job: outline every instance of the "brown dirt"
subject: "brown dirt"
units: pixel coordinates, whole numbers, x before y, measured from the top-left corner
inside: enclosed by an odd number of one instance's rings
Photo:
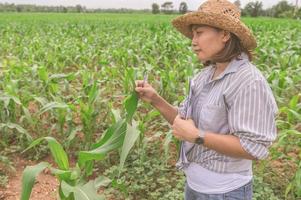
[[[21,158],[14,158],[16,171],[13,175],[12,172],[9,176],[9,181],[6,187],[4,188],[0,188],[0,200],[20,200],[22,175],[24,168],[28,165],[32,165],[36,164],[30,161],[27,161]],[[54,176],[45,172],[43,172],[37,177],[36,182],[32,191],[30,199],[33,200],[56,200],[57,190],[58,186],[58,182]]]

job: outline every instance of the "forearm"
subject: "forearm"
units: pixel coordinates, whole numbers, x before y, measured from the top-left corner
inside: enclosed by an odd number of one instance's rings
[[[168,102],[159,95],[158,95],[152,103],[151,103],[161,114],[169,123],[170,124],[172,125],[173,122],[178,113],[177,108],[168,103]]]
[[[231,157],[242,158],[246,159],[255,160],[255,158],[245,151],[241,145],[238,137],[231,135],[226,135],[209,132],[206,132],[204,140],[204,146],[208,148],[216,151],[220,153]]]

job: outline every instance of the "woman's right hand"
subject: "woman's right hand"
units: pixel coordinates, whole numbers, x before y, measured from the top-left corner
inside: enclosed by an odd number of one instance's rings
[[[158,94],[156,90],[149,84],[148,83],[143,81],[144,80],[136,80],[135,82],[136,84],[136,86],[135,90],[138,94],[139,98],[148,103],[154,103],[154,102],[158,96]]]

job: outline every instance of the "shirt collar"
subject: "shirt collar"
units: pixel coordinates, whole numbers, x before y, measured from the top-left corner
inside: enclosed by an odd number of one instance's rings
[[[210,83],[214,81],[220,80],[221,79],[228,74],[233,73],[234,73],[238,70],[241,65],[248,61],[248,55],[245,53],[241,53],[240,55],[230,61],[230,62],[226,68],[221,74],[216,77],[216,79],[212,80],[211,79],[215,70],[215,65],[212,65],[210,70],[209,71],[208,83]]]

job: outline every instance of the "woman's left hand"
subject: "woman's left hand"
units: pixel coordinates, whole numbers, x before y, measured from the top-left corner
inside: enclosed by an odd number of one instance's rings
[[[193,120],[191,119],[185,120],[180,117],[180,115],[177,115],[172,125],[172,132],[175,137],[180,140],[184,140],[189,142],[194,143],[195,139],[199,136],[198,132],[199,132],[195,125]]]

